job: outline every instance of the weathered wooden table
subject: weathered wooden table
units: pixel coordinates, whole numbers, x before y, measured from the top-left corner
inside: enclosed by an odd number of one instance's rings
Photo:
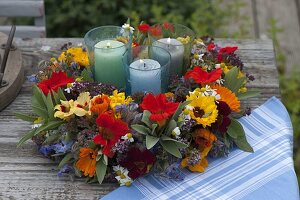
[[[87,185],[83,179],[76,179],[72,182],[68,177],[61,178],[57,177],[56,163],[44,157],[38,152],[36,147],[32,142],[28,142],[20,148],[16,149],[16,144],[22,135],[31,129],[31,124],[18,119],[14,116],[14,112],[20,112],[29,113],[31,109],[31,83],[25,82],[18,97],[7,108],[0,112],[0,199],[71,199],[95,199],[106,194],[117,187],[115,184]],[[277,69],[275,63],[273,46],[271,40],[230,40],[220,39],[216,42],[221,45],[237,45],[239,48],[238,53],[245,64],[245,70],[254,76],[257,79],[249,84],[251,88],[257,88],[261,90],[262,95],[258,97],[252,98],[247,102],[242,103],[253,108],[257,107],[270,97],[275,96],[280,97]],[[28,40],[16,39],[16,43],[23,53],[23,66],[25,70],[25,75],[30,75],[36,71],[39,60],[53,57],[60,52],[60,48],[64,43],[71,42],[74,44],[82,43],[82,39],[70,38],[60,38],[52,39],[49,38],[45,39],[32,39]],[[50,51],[45,51],[50,48]]]

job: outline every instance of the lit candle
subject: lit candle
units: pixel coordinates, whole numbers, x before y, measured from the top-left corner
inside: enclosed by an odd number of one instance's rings
[[[111,84],[120,88],[125,87],[125,74],[122,62],[122,57],[126,49],[124,43],[118,41],[112,40],[104,40],[99,42],[94,46],[95,48],[94,52],[95,58],[95,80],[99,82],[110,84]]]
[[[150,59],[139,59],[141,60],[137,60],[130,64],[129,69],[130,78],[131,92],[133,94],[137,92],[145,92],[145,91],[154,93],[155,94],[161,93],[161,66],[157,61]]]
[[[183,70],[184,47],[184,46],[181,42],[176,39],[170,38],[162,38],[152,44],[154,46],[158,46],[168,50],[171,56],[170,69],[170,76],[173,76],[178,75],[179,77],[182,76]],[[165,54],[160,54],[159,51],[155,51],[154,53],[158,59],[160,59],[164,60],[165,59],[169,59],[164,57]]]

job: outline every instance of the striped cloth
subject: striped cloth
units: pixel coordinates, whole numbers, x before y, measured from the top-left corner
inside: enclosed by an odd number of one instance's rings
[[[103,200],[128,199],[223,199],[236,199],[275,200],[279,199],[286,200],[299,200],[299,194],[298,184],[293,165],[292,152],[292,143],[293,139],[292,130],[292,125],[288,114],[283,104],[277,98],[272,97],[260,107],[254,110],[250,116],[243,117],[239,120],[242,124],[244,128],[249,142],[252,146],[255,152],[253,153],[247,153],[237,149],[233,150],[227,158],[209,159],[209,166],[204,173],[191,173],[186,170],[183,170],[186,175],[184,181],[179,181],[157,178],[153,175],[149,175],[135,181],[131,187],[121,187],[110,193],[102,198]]]

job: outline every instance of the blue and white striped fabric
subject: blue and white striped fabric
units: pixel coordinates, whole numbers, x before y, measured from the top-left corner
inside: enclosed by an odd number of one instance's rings
[[[275,200],[279,199],[286,200],[299,200],[299,189],[293,165],[292,154],[292,147],[293,135],[291,122],[288,114],[283,104],[276,98],[272,96],[268,101],[258,108],[253,111],[251,115],[240,119],[247,135],[248,140],[254,149],[255,153],[247,153],[240,150],[233,150],[227,158],[209,160],[209,166],[204,173],[191,173],[185,170],[186,178],[182,181],[177,181],[157,178],[151,175],[136,180],[131,187],[121,187],[110,193],[102,198],[103,200],[128,199],[224,199],[267,200],[265,199]]]

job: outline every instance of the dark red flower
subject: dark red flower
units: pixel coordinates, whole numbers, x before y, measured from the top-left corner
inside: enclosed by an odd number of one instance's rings
[[[219,112],[217,119],[217,121],[211,125],[212,129],[218,130],[218,131],[222,133],[226,133],[227,131],[227,129],[231,122],[231,120],[228,116],[230,115],[231,111],[230,107],[225,102],[221,101],[219,101],[218,105],[217,103],[217,108]]]
[[[143,33],[147,33],[150,28],[150,25],[148,24],[141,24],[138,26],[138,30]]]
[[[207,50],[210,51],[216,47],[217,46],[213,43],[211,43],[207,46]]]
[[[153,165],[155,163],[156,159],[155,155],[150,151],[146,149],[145,150],[141,150],[135,146],[128,151],[127,155],[124,159],[120,164],[124,167],[128,169],[129,173],[127,174],[133,179],[135,179],[149,172],[149,170]]]
[[[162,31],[160,27],[158,26],[153,26],[155,27],[151,27],[149,30],[149,31],[151,35],[151,36],[158,37],[162,35]]]
[[[173,115],[177,108],[179,104],[180,103],[171,102],[167,101],[166,95],[164,94],[159,94],[156,96],[152,95],[154,94],[149,93],[143,98],[143,102],[141,104],[141,108],[145,110],[147,110],[151,112],[150,119],[154,121],[160,122],[166,119],[172,115]]]
[[[222,73],[222,69],[220,68],[214,70],[210,72],[208,72],[202,69],[201,67],[197,66],[191,70],[187,72],[184,76],[185,80],[186,79],[192,78],[195,82],[199,84],[203,84],[212,83],[220,78]]]
[[[68,84],[74,82],[74,78],[72,77],[68,78],[65,72],[59,71],[61,72],[53,72],[51,76],[48,80],[45,80],[37,84],[37,85],[43,92],[46,96],[52,90],[57,91],[58,89],[59,88]]]
[[[217,56],[217,60],[220,62],[224,61],[224,60],[223,56],[225,55],[232,54],[239,48],[235,46],[236,47],[225,47],[220,49]]]
[[[103,145],[102,153],[107,156],[111,158],[114,154],[111,150],[113,146],[117,143],[122,136],[126,135],[129,131],[128,125],[126,123],[119,119],[117,119],[113,116],[107,113],[102,113],[97,117],[96,122],[100,128],[99,129],[99,134],[94,137],[94,143]]]
[[[174,25],[170,23],[166,22],[163,23],[163,28],[167,30],[171,30],[169,31],[174,32],[175,28],[174,30]]]

